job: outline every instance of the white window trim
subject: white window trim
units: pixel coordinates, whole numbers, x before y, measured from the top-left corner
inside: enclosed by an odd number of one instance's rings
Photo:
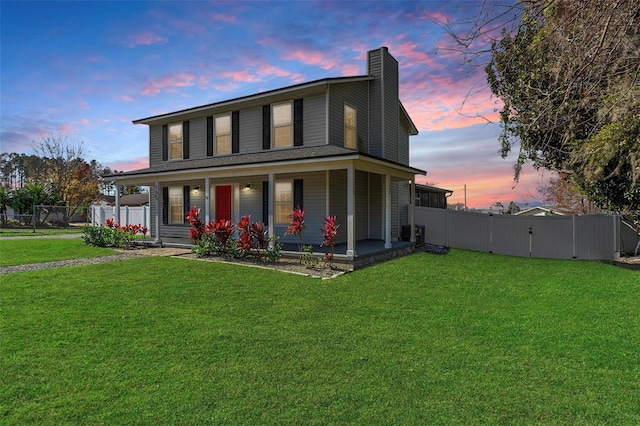
[[[176,122],[168,124],[167,130],[168,146],[168,156],[170,161],[182,160],[184,155],[184,143],[183,122]],[[172,158],[172,144],[176,144],[179,142],[171,142],[171,126],[179,126],[181,135],[181,139],[179,143],[180,145],[180,154],[177,158]]]
[[[271,149],[284,149],[288,148],[293,147],[294,142],[293,137],[294,139],[294,118],[293,101],[285,101],[287,102],[282,102],[271,105]],[[290,122],[288,125],[290,128],[290,144],[285,146],[276,146],[276,142],[275,133],[276,126],[274,124],[274,120],[275,116],[274,112],[274,108],[283,105],[288,105],[290,110]],[[285,127],[284,125],[276,127]]]
[[[214,138],[214,155],[226,155],[231,154],[233,149],[232,144],[233,144],[232,137],[233,125],[232,120],[231,113],[219,114],[221,115],[214,116],[213,121],[214,128],[213,132]],[[227,116],[229,120],[229,132],[224,134],[217,134],[216,118],[222,118]],[[220,153],[218,150],[218,136],[225,136],[228,135],[229,137],[229,152]]]

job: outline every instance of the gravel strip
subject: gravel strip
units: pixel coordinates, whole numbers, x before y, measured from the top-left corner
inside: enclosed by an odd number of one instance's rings
[[[73,259],[34,264],[18,265],[14,266],[0,267],[0,275],[21,272],[48,269],[60,267],[80,265],[97,264],[107,262],[118,261],[133,258],[139,255],[136,253],[124,253],[120,254],[90,258]]]

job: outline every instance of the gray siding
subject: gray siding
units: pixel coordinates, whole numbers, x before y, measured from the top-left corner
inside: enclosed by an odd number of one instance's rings
[[[195,119],[189,121],[190,136],[189,138],[190,154],[190,159],[199,159],[206,158],[206,117]]]
[[[382,103],[382,81],[379,79],[369,82],[369,109],[368,107],[369,117],[368,125],[369,131],[369,153],[381,157],[383,156],[382,135],[382,111],[381,107]],[[375,76],[380,76],[382,72],[382,59],[380,54],[380,50],[368,51],[368,64],[369,74]]]
[[[409,165],[409,137],[408,128],[406,127],[406,123],[402,123],[398,128],[398,158],[397,160],[400,164]]]
[[[385,124],[384,131],[384,158],[393,161],[398,161],[398,132],[399,110],[399,101],[398,62],[389,54],[383,55],[384,65],[384,69],[384,120]]]
[[[384,176],[375,174],[370,174],[369,179],[369,197],[370,205],[369,214],[370,234],[370,238],[375,239],[384,239],[384,224],[383,220],[384,202],[383,182]]]
[[[262,106],[248,109],[241,110],[239,116],[239,147],[240,153],[258,152],[262,150]]]
[[[239,186],[239,212],[240,216],[247,215],[251,215],[251,222],[265,222],[267,218],[263,218],[263,214],[262,203],[263,199],[262,186],[263,182],[268,180],[268,175],[262,176],[252,176],[251,178],[247,178],[245,181],[241,180]],[[252,186],[251,190],[245,192],[244,188],[247,182],[250,182]]]
[[[330,198],[329,215],[336,216],[336,220],[340,227],[338,230],[337,243],[345,243],[347,240],[346,230],[347,226],[347,172],[345,168],[341,170],[332,170],[330,173]]]
[[[304,98],[303,105],[303,146],[318,146],[326,144],[326,97],[325,93],[320,95],[314,96],[308,98]]]
[[[162,159],[162,125],[156,126],[151,126],[149,130],[149,160],[150,166],[154,166],[163,162]]]
[[[344,147],[344,104],[346,103],[357,109],[357,141],[362,141],[363,147],[358,146],[358,149],[362,148],[363,152],[367,152],[369,135],[367,123],[368,109],[367,96],[368,82],[359,82],[355,83],[345,83],[332,85],[329,93],[329,144]]]
[[[361,171],[356,171],[355,176],[355,236],[356,240],[365,239],[369,239],[369,215],[370,197],[368,187],[369,174]]]

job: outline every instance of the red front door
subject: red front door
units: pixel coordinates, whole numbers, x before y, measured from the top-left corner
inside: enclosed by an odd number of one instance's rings
[[[227,220],[231,220],[231,191],[232,187],[230,186],[216,186],[215,193],[215,202],[216,220],[224,219]]]

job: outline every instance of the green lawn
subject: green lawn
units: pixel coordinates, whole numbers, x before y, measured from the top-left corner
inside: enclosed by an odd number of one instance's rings
[[[108,255],[117,253],[115,250],[89,246],[85,245],[81,238],[68,239],[46,238],[33,238],[13,240],[5,239],[0,239],[0,267],[71,259],[76,258],[84,258]]]
[[[181,259],[151,257],[87,266],[5,275],[0,283],[0,424],[570,424],[640,424],[640,274],[601,263],[516,258],[454,250],[447,256],[419,253],[325,281],[261,269]]]
[[[30,229],[24,228],[0,228],[0,240],[2,237],[23,236],[27,237],[38,236],[58,235],[65,234],[80,234],[82,231],[82,227],[78,226],[66,228],[50,228],[36,229],[35,233],[31,227]]]

